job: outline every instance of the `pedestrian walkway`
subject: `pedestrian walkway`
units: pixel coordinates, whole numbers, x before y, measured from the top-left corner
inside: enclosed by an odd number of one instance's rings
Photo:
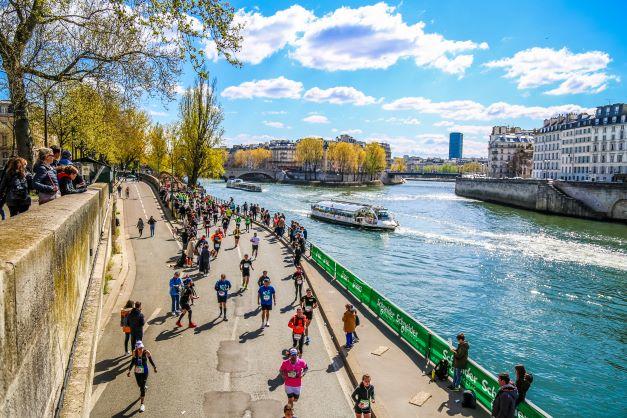
[[[202,278],[195,269],[181,269],[182,274],[189,273],[194,279],[199,297],[193,307],[193,317],[198,326],[194,329],[175,327],[176,318],[170,314],[170,301],[168,283],[181,250],[161,212],[159,204],[149,186],[143,183],[133,183],[129,199],[123,199],[126,233],[135,254],[136,276],[131,300],[141,300],[146,321],[143,344],[151,352],[159,373],[149,373],[145,416],[166,417],[280,417],[286,398],[278,370],[283,358],[283,350],[291,346],[291,335],[286,323],[294,313],[291,255],[268,234],[258,227],[242,235],[239,248],[234,248],[233,235],[226,236],[218,260],[212,261],[209,274]],[[345,392],[350,389],[346,373],[338,356],[334,356],[332,343],[322,324],[320,316],[316,315],[310,329],[311,345],[305,346],[303,358],[309,363],[309,372],[303,380],[302,396],[295,408],[298,417],[353,417]],[[125,376],[131,357],[124,354],[123,337],[119,324],[119,309],[126,301],[121,300],[116,307],[99,343],[94,381],[92,417],[131,416],[139,411],[139,391],[134,378]],[[249,290],[232,294],[227,303],[229,322],[221,321],[214,285],[220,273],[225,273],[236,291],[241,283],[239,264],[240,258],[251,250],[249,238],[256,231],[262,239],[258,258],[254,261]],[[270,328],[260,328],[261,316],[256,300],[256,282],[262,271],[267,270],[277,293],[277,305],[270,315]],[[148,219],[152,215],[157,221],[155,238],[147,236],[138,239],[135,227],[138,218]]]
[[[327,280],[326,276],[310,260],[304,260],[302,264],[308,279],[318,298],[330,326],[340,345],[345,345],[342,317],[347,303],[353,304],[357,308],[361,323],[356,329],[359,340],[349,352],[342,348],[347,364],[355,376],[360,376],[364,373],[369,373],[376,389],[377,401],[373,408],[378,418],[415,417],[427,418],[456,416],[489,417],[489,413],[479,407],[474,409],[461,409],[462,392],[452,392],[445,387],[451,382],[431,382],[429,375],[425,374],[425,360],[403,342],[399,336],[380,322],[375,315],[352,296],[336,282]],[[430,395],[422,406],[416,406],[409,401],[421,392]],[[390,348],[381,355],[371,354],[380,347]]]

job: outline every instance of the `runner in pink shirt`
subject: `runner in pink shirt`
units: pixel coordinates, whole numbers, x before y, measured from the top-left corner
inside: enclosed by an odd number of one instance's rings
[[[288,402],[291,407],[299,398],[301,390],[302,378],[306,373],[308,369],[307,363],[305,361],[298,357],[298,350],[291,348],[289,352],[290,357],[281,364],[280,371],[285,383],[285,390],[288,398]]]

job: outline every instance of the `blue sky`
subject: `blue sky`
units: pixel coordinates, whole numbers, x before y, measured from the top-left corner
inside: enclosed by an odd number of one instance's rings
[[[246,23],[244,47],[239,56],[244,63],[242,68],[232,67],[219,57],[206,65],[217,79],[225,115],[225,141],[227,145],[266,141],[273,138],[293,140],[310,135],[332,138],[342,133],[349,133],[359,139],[388,141],[395,155],[446,156],[448,149],[448,132],[455,130],[465,133],[464,156],[487,156],[487,133],[494,124],[516,125],[525,128],[540,127],[544,118],[564,111],[583,111],[602,104],[627,101],[626,27],[627,1],[609,1],[602,8],[583,1],[406,1],[399,2],[329,1],[264,1],[256,3],[233,1],[240,21]],[[155,99],[142,104],[156,122],[176,121],[178,110],[176,103],[165,104]],[[192,85],[195,75],[188,67],[179,82],[181,89]]]

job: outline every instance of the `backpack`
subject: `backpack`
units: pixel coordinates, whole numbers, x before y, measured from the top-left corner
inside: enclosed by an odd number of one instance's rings
[[[468,408],[475,409],[477,405],[475,393],[470,390],[466,390],[463,392],[461,406],[464,408]]]
[[[360,320],[358,315],[356,313],[355,318],[356,322],[356,326],[359,326],[360,324]]]
[[[448,376],[449,362],[445,359],[444,358],[439,361],[434,370],[435,374],[435,379],[438,380],[448,380]]]

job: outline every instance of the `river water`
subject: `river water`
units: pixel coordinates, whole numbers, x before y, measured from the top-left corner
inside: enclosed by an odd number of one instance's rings
[[[464,332],[470,344],[470,356],[493,373],[507,371],[514,377],[514,365],[522,362],[535,377],[528,398],[556,417],[604,417],[627,416],[627,402],[624,393],[627,359],[627,226],[546,215],[489,204],[459,197],[454,194],[454,183],[413,181],[399,186],[363,188],[326,188],[263,183],[263,193],[252,193],[225,188],[225,183],[207,181],[205,185],[210,193],[221,198],[235,197],[236,202],[254,201],[271,210],[284,212],[288,220],[296,219],[308,228],[308,238],[331,256],[417,319],[445,338],[453,340],[458,332]],[[401,226],[394,232],[374,232],[324,223],[308,217],[310,204],[323,199],[338,199],[381,204],[395,215]]]

